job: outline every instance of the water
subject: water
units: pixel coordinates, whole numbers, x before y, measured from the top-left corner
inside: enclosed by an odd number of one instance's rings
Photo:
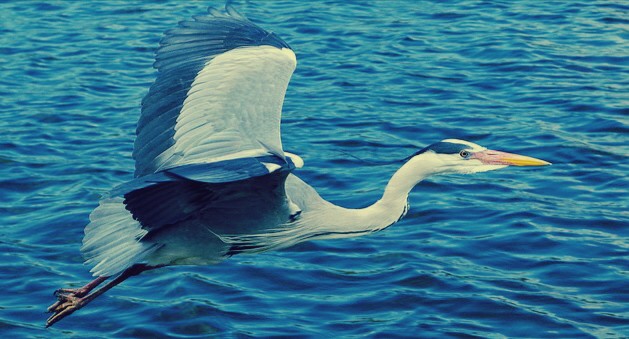
[[[218,266],[165,268],[130,280],[52,328],[44,330],[45,308],[53,302],[52,291],[58,287],[82,284],[90,278],[79,252],[83,228],[101,193],[133,177],[133,162],[130,156],[140,101],[154,77],[152,56],[162,32],[205,10],[206,2],[123,2],[111,0],[86,3],[77,1],[17,1],[0,3],[0,224],[0,295],[0,331],[3,337],[102,337],[113,338],[290,336],[295,337],[448,337],[609,338],[629,336],[628,162],[629,6],[619,1],[519,2],[459,1],[244,2],[235,4],[247,17],[282,36],[295,50],[300,61],[287,94],[283,128],[284,149],[301,155],[307,164],[298,174],[336,203],[357,207],[376,201],[396,166],[385,163],[411,155],[417,148],[445,138],[462,138],[493,148],[526,154],[554,162],[550,168],[510,169],[471,176],[435,177],[419,185],[410,197],[411,211],[401,223],[371,236],[345,240],[304,243],[290,249],[253,256],[236,256]]]

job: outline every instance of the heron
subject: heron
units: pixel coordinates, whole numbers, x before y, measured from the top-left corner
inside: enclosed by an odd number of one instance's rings
[[[512,166],[543,166],[551,163],[536,158],[492,150],[465,140],[446,139],[422,148],[407,158],[389,180],[380,199],[365,208],[343,208],[322,198],[316,190],[293,173],[305,164],[298,155],[283,150],[280,133],[281,112],[287,87],[297,63],[293,49],[277,35],[256,25],[227,4],[223,10],[209,8],[207,13],[182,22],[175,28],[165,33],[156,52],[156,79],[142,101],[133,152],[135,163],[134,179],[111,190],[91,213],[84,234],[81,251],[95,279],[80,288],[63,288],[55,291],[56,302],[47,309],[52,314],[45,323],[48,327],[63,319],[128,278],[149,270],[172,265],[205,265],[216,264],[236,254],[261,252],[289,247],[304,241],[355,237],[386,229],[407,214],[409,193],[423,179],[436,174],[464,174],[490,171]]]

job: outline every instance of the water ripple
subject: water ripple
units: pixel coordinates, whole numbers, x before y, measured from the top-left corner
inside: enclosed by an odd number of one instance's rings
[[[628,109],[627,4],[605,1],[540,2],[326,1],[309,3],[291,0],[279,2],[236,2],[241,12],[285,38],[297,52],[299,64],[287,94],[283,132],[285,148],[304,157],[307,166],[298,173],[334,202],[358,208],[376,200],[397,162],[427,144],[450,137],[466,139],[499,149],[524,153],[552,161],[554,166],[540,170],[513,169],[483,175],[435,178],[421,184],[410,196],[411,211],[402,222],[380,233],[363,238],[305,243],[283,251],[254,256],[236,256],[221,265],[209,267],[177,267],[148,272],[118,287],[56,328],[44,330],[42,312],[51,300],[50,292],[61,286],[78,286],[90,278],[79,252],[84,226],[101,193],[132,177],[132,142],[140,101],[154,77],[153,52],[163,31],[204,10],[204,4],[165,0],[157,3],[102,1],[86,7],[82,2],[3,2],[0,6],[0,64],[3,74],[0,80],[0,169],[1,273],[4,296],[0,306],[0,331],[8,337],[243,337],[452,337],[619,338],[629,336],[628,237]]]

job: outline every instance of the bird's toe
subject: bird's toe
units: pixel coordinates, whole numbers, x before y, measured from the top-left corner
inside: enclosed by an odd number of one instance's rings
[[[57,300],[56,302],[49,307],[47,308],[47,312],[50,313],[54,312],[62,303],[62,301],[61,300]]]
[[[48,308],[48,312],[55,313],[46,320],[46,327],[49,327],[60,320],[71,314],[82,307],[83,303],[83,299],[74,297],[66,297],[60,299]]]
[[[85,292],[86,292],[85,289],[81,288],[74,289],[72,288],[62,288],[58,289],[53,293],[55,297],[60,298],[62,298],[66,296],[71,296],[80,297],[84,296]]]

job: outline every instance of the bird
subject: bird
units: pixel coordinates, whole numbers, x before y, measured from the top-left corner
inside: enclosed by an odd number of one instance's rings
[[[81,251],[95,279],[80,288],[61,288],[55,291],[56,302],[48,308],[47,328],[65,318],[123,281],[146,271],[173,265],[214,265],[236,254],[255,253],[285,248],[305,241],[356,237],[380,231],[399,221],[407,213],[409,192],[428,176],[440,174],[466,174],[496,170],[510,166],[538,166],[551,165],[546,161],[522,155],[491,150],[466,140],[446,139],[422,148],[402,161],[401,166],[389,180],[380,199],[365,208],[343,208],[322,198],[315,189],[296,175],[305,162],[298,155],[283,150],[280,133],[281,113],[287,87],[298,62],[293,49],[277,35],[258,26],[237,11],[229,3],[221,10],[210,7],[206,13],[181,22],[163,35],[155,56],[156,79],[142,101],[133,152],[135,171],[133,179],[112,189],[91,213],[84,234]]]

